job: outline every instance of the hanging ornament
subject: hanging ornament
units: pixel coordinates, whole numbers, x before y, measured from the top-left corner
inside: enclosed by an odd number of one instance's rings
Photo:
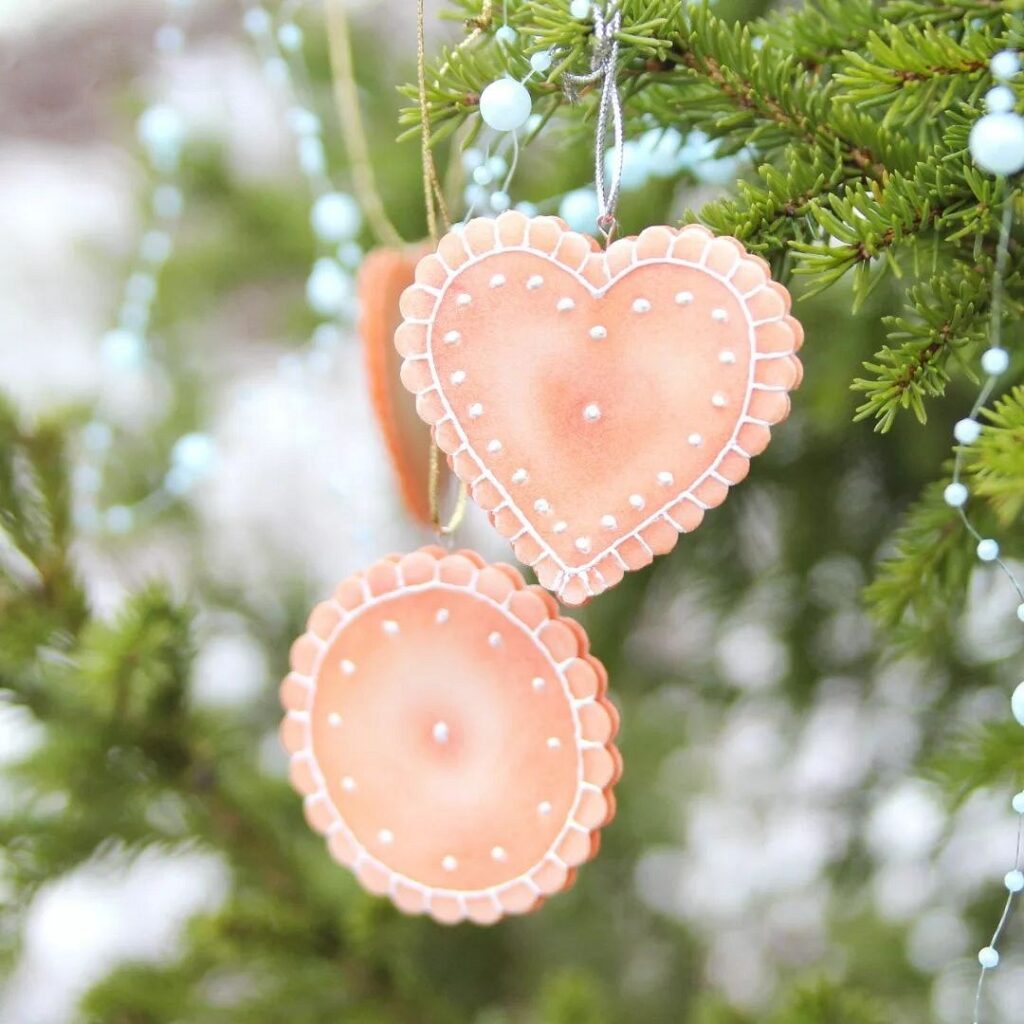
[[[414,403],[399,381],[400,358],[393,344],[394,332],[401,322],[399,303],[402,291],[413,282],[416,263],[427,251],[424,246],[406,246],[401,248],[379,248],[369,254],[361,267],[358,279],[358,293],[360,313],[359,332],[362,341],[371,402],[393,467],[402,501],[413,518],[426,526],[431,526],[429,466],[432,442],[429,430],[417,416]],[[441,490],[448,477],[447,466],[441,465]]]
[[[541,583],[569,605],[581,604],[674,547],[679,532],[691,532],[748,472],[750,459],[768,445],[771,426],[785,419],[803,370],[795,353],[803,339],[785,288],[771,280],[768,265],[732,238],[714,236],[703,227],[653,227],[602,249],[595,239],[569,230],[562,220],[507,211],[494,220],[478,219],[447,235],[416,269],[416,283],[401,296],[404,319],[394,343],[405,358],[401,377],[456,472],[522,561],[534,568]]]
[[[606,676],[602,665],[588,653],[587,636],[577,622],[560,618],[554,600],[508,565],[489,565],[473,551],[448,554],[434,546],[407,555],[389,557],[347,580],[311,614],[307,631],[292,647],[292,671],[282,683],[283,743],[290,753],[292,782],[304,797],[308,823],[325,836],[334,858],[352,869],[367,891],[387,896],[406,913],[430,913],[437,921],[491,923],[506,914],[525,913],[573,882],[576,867],[596,854],[599,830],[614,814],[612,790],[621,768],[613,742],[618,715],[605,697]]]

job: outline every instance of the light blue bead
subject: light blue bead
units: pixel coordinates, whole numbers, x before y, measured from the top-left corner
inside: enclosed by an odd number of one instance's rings
[[[332,323],[320,323],[313,331],[311,340],[314,346],[321,349],[332,349],[337,347],[341,340],[341,333],[338,327]]]
[[[314,233],[324,242],[338,242],[351,239],[359,233],[362,223],[362,216],[359,206],[351,196],[340,192],[328,192],[318,197],[311,208],[311,222]]]
[[[124,534],[131,530],[134,524],[135,517],[132,509],[123,505],[115,505],[108,509],[104,516],[104,524],[111,533],[118,534]]]
[[[326,158],[323,145],[319,137],[311,135],[301,137],[298,142],[298,158],[301,169],[308,177],[322,177],[326,170]]]
[[[317,260],[307,281],[306,292],[309,305],[318,314],[324,316],[336,315],[342,312],[351,297],[352,287],[350,278],[335,260],[327,258]]]
[[[101,344],[101,358],[108,367],[117,370],[136,369],[142,362],[145,355],[145,345],[143,339],[138,335],[128,330],[118,328],[108,332],[103,338]]]
[[[154,190],[153,197],[153,208],[155,215],[163,219],[176,219],[181,215],[183,208],[183,196],[180,189],[172,185],[161,185]]]
[[[1004,85],[991,88],[985,96],[985,103],[987,111],[993,113],[1001,113],[1012,111],[1016,104],[1016,98],[1013,90]]]
[[[987,538],[980,541],[977,546],[977,555],[980,560],[984,562],[991,562],[996,560],[999,556],[1000,551],[998,542],[991,538]]]
[[[283,49],[289,52],[296,52],[302,47],[303,39],[303,34],[301,29],[295,24],[291,22],[287,22],[280,26],[277,34],[279,43]]]
[[[572,0],[570,7],[570,13],[573,18],[579,19],[583,19],[589,16],[591,8],[590,0]]]
[[[1011,711],[1016,721],[1024,727],[1024,682],[1021,682],[1015,689],[1011,697]]]
[[[173,170],[178,161],[185,132],[184,124],[179,113],[167,104],[158,104],[148,108],[140,115],[137,125],[137,136],[155,166],[164,171]]]
[[[496,191],[490,197],[489,202],[490,208],[496,212],[502,212],[510,208],[511,202],[509,195],[503,191]]]
[[[559,216],[574,230],[587,233],[591,233],[596,230],[599,211],[596,195],[591,188],[582,188],[570,192],[563,196],[559,206]]]
[[[549,70],[552,64],[552,54],[548,51],[542,51],[533,54],[530,58],[530,64],[533,71],[537,73],[542,74]]]
[[[517,38],[517,34],[514,28],[508,25],[502,25],[495,33],[495,39],[499,42],[505,45],[509,45],[515,42]]]
[[[1014,795],[1011,802],[1013,810],[1020,815],[1024,815],[1024,791],[1021,791]]]
[[[1018,619],[1022,622],[1024,622],[1024,603],[1019,604],[1016,612]]]
[[[103,452],[110,446],[112,439],[112,430],[107,423],[100,421],[91,421],[84,426],[82,434],[84,445],[93,452]]]
[[[154,46],[157,51],[163,53],[179,53],[184,48],[185,34],[179,26],[171,25],[163,25],[158,28],[154,35]]]
[[[119,310],[118,327],[140,336],[145,335],[149,320],[149,305],[145,303],[126,301]]]
[[[152,230],[145,233],[140,242],[139,251],[140,257],[148,263],[161,264],[167,260],[172,250],[172,240],[169,234],[163,231]]]
[[[494,155],[488,158],[486,166],[495,179],[499,179],[506,175],[509,168],[507,160],[503,157],[499,155]]]
[[[314,112],[300,106],[289,108],[287,119],[291,129],[297,136],[318,135],[321,131],[321,120]]]
[[[472,173],[473,181],[477,184],[483,186],[489,185],[493,181],[494,176],[488,166],[485,164],[475,168]]]
[[[1016,869],[1007,873],[1004,879],[1004,883],[1008,891],[1012,893],[1018,893],[1024,890],[1024,873]]]
[[[531,115],[532,102],[529,92],[521,83],[510,78],[501,78],[487,85],[480,96],[479,106],[481,117],[487,125],[497,131],[506,132],[515,130],[523,126]]]
[[[1005,81],[1013,77],[1020,71],[1021,65],[1020,57],[1017,51],[1008,49],[996,53],[990,60],[990,70],[996,79]]]
[[[978,960],[983,969],[988,970],[994,969],[998,966],[1000,959],[998,951],[991,946],[987,946],[980,950],[978,956]]]
[[[483,164],[485,160],[485,156],[479,149],[471,147],[464,151],[461,158],[463,168],[467,171],[471,172]]]
[[[157,282],[151,273],[135,272],[129,276],[125,286],[125,295],[129,302],[144,304],[152,302],[157,290]]]
[[[1024,117],[1012,112],[985,114],[974,123],[969,136],[969,149],[975,164],[984,171],[998,175],[1012,175],[1024,168]]]
[[[81,465],[75,468],[73,475],[75,488],[80,491],[92,494],[97,491],[101,483],[101,474],[96,466],[88,465]]]
[[[280,88],[284,87],[288,84],[290,77],[290,72],[286,61],[282,57],[275,56],[267,59],[263,65],[263,73],[265,78],[273,87]]]
[[[956,508],[962,507],[966,502],[969,496],[968,489],[962,482],[955,482],[949,484],[945,489],[943,494],[945,503],[951,507]]]
[[[483,186],[474,183],[469,185],[464,189],[463,196],[463,200],[468,209],[477,209],[488,204],[488,190]]]
[[[956,423],[954,429],[954,437],[960,444],[969,445],[974,443],[980,437],[982,426],[975,420],[971,418],[964,418]]]
[[[515,206],[516,210],[531,218],[537,216],[539,211],[537,205],[528,201],[520,201]]]
[[[246,32],[253,36],[265,35],[269,32],[272,24],[270,16],[266,10],[260,7],[251,7],[243,14],[243,26]]]
[[[347,241],[338,246],[337,253],[337,257],[342,266],[349,270],[356,270],[362,261],[364,253],[362,248],[357,242],[351,241]]]
[[[984,353],[981,359],[981,365],[984,372],[991,376],[997,376],[1003,373],[1008,369],[1010,361],[1008,352],[1004,349],[999,347],[992,347]]]
[[[174,466],[169,469],[164,476],[163,487],[169,493],[177,497],[183,496],[191,491],[197,482],[195,476],[184,468]]]
[[[174,466],[192,474],[197,479],[207,475],[212,469],[216,460],[216,446],[214,441],[207,433],[193,432],[181,436],[175,443],[171,452],[171,461]]]

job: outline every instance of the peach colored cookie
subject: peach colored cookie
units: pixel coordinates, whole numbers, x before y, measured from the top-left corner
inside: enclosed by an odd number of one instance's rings
[[[560,618],[552,600],[508,565],[487,565],[477,553],[428,547],[407,555],[389,557],[341,583],[332,599],[317,606],[292,650],[292,670],[281,685],[283,743],[291,755],[291,782],[305,798],[306,820],[326,837],[333,857],[352,869],[367,891],[387,896],[405,913],[430,913],[437,921],[491,923],[506,914],[527,912],[574,881],[576,867],[596,854],[598,832],[614,815],[612,788],[620,773],[620,758],[613,744],[619,717],[605,696],[607,674],[589,653],[586,635],[578,624]]]
[[[732,238],[714,236],[703,227],[653,227],[601,250],[592,238],[570,231],[561,220],[507,211],[495,220],[478,219],[449,234],[418,264],[415,283],[402,295],[403,322],[394,339],[403,358],[402,381],[416,396],[417,410],[499,532],[511,540],[517,557],[536,570],[540,582],[568,604],[580,604],[674,547],[679,533],[691,532],[748,472],[750,459],[768,445],[771,427],[789,414],[788,391],[800,384],[802,327],[789,313],[790,294],[770,278],[767,264]]]
[[[401,249],[376,249],[367,256],[360,270],[358,281],[360,316],[358,328],[362,343],[371,401],[395,475],[401,499],[409,513],[420,523],[431,525],[428,495],[428,472],[431,441],[430,431],[417,416],[414,401],[399,381],[400,359],[393,345],[394,334],[402,319],[399,304],[401,293],[413,282],[416,263],[428,250],[424,245],[416,245]],[[442,459],[442,482],[449,471]]]

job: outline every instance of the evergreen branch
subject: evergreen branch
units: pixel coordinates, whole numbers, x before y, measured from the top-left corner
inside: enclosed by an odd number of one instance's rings
[[[988,424],[971,449],[971,458],[968,465],[972,480],[971,486],[976,493],[987,498],[1002,523],[1007,526],[1015,522],[1024,510],[1024,384],[1014,388],[996,402],[993,409],[983,411]]]
[[[928,772],[938,783],[954,804],[960,804],[972,793],[981,788],[994,786],[1003,781],[1016,786],[1024,772],[1024,746],[1020,741],[1020,725],[1008,719],[964,733],[954,744],[945,746],[929,763]]]

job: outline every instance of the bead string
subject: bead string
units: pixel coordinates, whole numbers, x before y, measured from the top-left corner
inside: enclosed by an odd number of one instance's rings
[[[181,150],[185,141],[185,128],[179,112],[164,102],[146,108],[137,122],[137,136],[150,171],[146,223],[124,286],[116,325],[104,335],[99,349],[104,366],[115,372],[136,372],[150,359],[149,336],[152,309],[159,292],[160,272],[171,256],[185,203],[179,180]],[[96,416],[82,430],[82,461],[75,471],[75,520],[80,529],[121,534],[131,529],[139,513],[152,513],[168,505],[174,497],[188,489],[207,463],[203,442],[194,435],[185,435],[173,446],[172,464],[159,487],[132,505],[116,504],[101,512],[96,501],[113,439],[113,426],[101,416]],[[193,0],[168,0],[166,20],[154,32],[154,47],[159,55],[180,54],[186,43],[185,19]]]
[[[1009,367],[1009,355],[1001,344],[1004,288],[1013,218],[1014,193],[1007,189],[1004,199],[991,286],[989,346],[980,362],[985,378],[968,417],[960,420],[953,429],[956,442],[952,479],[944,492],[944,501],[956,510],[966,530],[977,543],[976,554],[981,561],[996,564],[1015,590],[1020,602],[1016,614],[1024,622],[1024,585],[1000,554],[998,541],[981,535],[965,510],[970,492],[962,481],[965,453],[981,434],[982,427],[976,418],[996,388],[998,379]],[[1013,868],[1003,877],[1007,895],[1001,915],[989,941],[978,953],[980,969],[974,1000],[972,1023],[980,1024],[982,996],[987,975],[1000,963],[998,944],[1007,925],[1017,897],[1024,887],[1024,790],[1013,797],[1012,805],[1018,816],[1017,835]],[[1007,116],[1006,95],[1010,90],[1003,83],[991,90],[985,100],[990,113],[979,119],[971,133],[971,154],[980,168],[994,172],[1005,186],[1005,174],[1014,171],[1003,164],[1008,155],[1004,149],[994,150],[986,142],[987,118]],[[996,81],[1005,82],[1018,72],[1020,64],[1016,53],[1004,51],[992,58],[991,69]],[[1023,681],[1011,696],[1011,709],[1015,718],[1024,726],[1024,685]]]

